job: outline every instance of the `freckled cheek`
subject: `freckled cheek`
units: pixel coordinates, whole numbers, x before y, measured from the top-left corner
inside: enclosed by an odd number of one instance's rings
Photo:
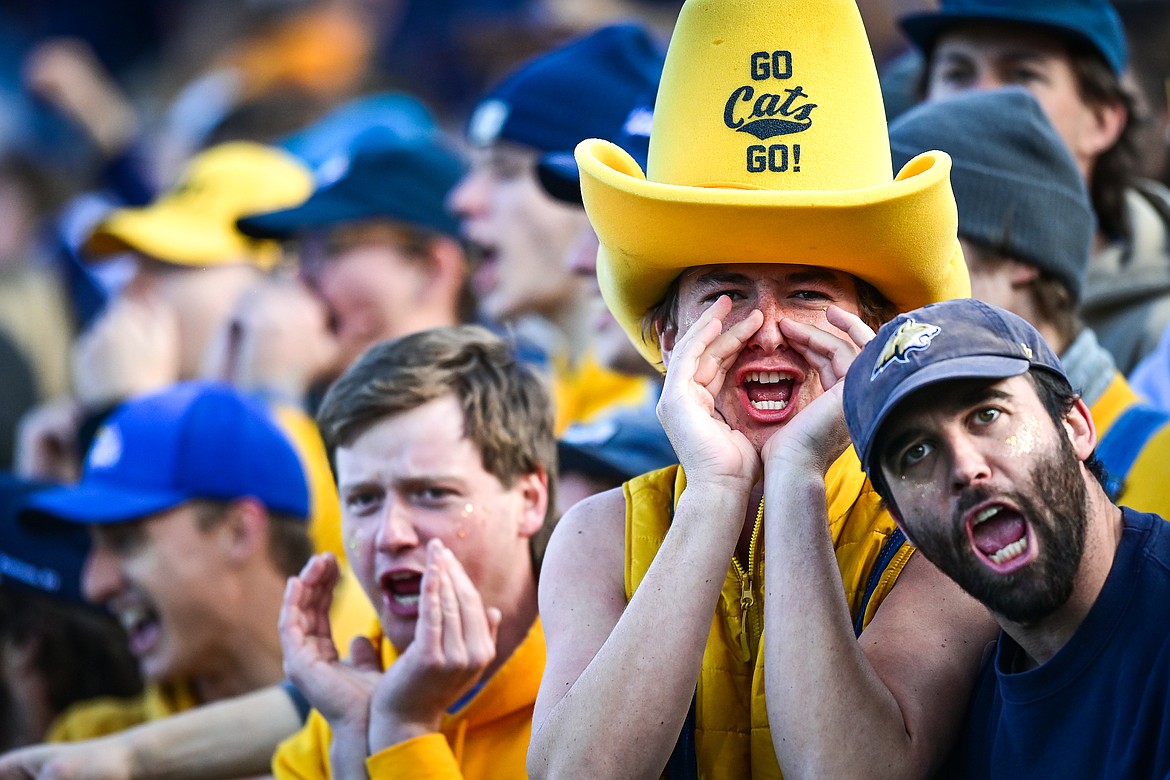
[[[1036,419],[1028,419],[1013,433],[1004,438],[1004,444],[1013,456],[1023,456],[1033,453],[1038,448],[1040,441],[1040,421]]]

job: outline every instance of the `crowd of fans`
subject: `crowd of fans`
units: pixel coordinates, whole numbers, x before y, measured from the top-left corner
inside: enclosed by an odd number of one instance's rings
[[[1090,541],[1170,515],[1170,169],[1167,162],[1170,4],[1151,0],[811,0],[783,3],[683,0],[283,0],[81,3],[0,4],[0,329],[0,778],[649,776],[724,777],[1061,773],[1110,733],[1131,737],[1084,771],[1100,776],[1170,771],[1157,739],[1163,711],[1132,692],[1111,705],[1098,700],[1129,677],[1087,685],[1098,707],[1133,708],[1090,739],[1096,721],[1069,716],[1068,734],[1012,701],[1007,673],[1046,667],[1076,632],[1110,571],[1108,546],[1076,549],[1066,592],[1049,608],[1018,614],[970,583],[922,518],[927,490],[907,494],[907,412],[909,388],[878,389],[884,367],[927,352],[943,321],[983,327],[983,308],[1005,313],[1030,361],[1016,372],[950,373],[945,379],[1015,381],[1024,370],[1058,376],[1073,400],[1049,415],[1072,433],[1068,452],[1030,427],[1012,458],[1100,474],[1084,497]],[[993,569],[1064,520],[1001,521],[992,512],[967,530]],[[1066,504],[1044,492],[1033,504],[1022,478],[1012,512]],[[1005,740],[986,719],[1011,720],[1029,740]],[[969,296],[991,307],[933,309],[928,304]],[[859,352],[873,390],[846,369]],[[856,393],[892,399],[875,412]]]

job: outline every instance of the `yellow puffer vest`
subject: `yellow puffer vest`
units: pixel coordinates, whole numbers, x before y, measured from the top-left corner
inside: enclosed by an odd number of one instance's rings
[[[698,775],[703,780],[781,778],[773,747],[765,708],[762,657],[763,561],[750,573],[753,602],[746,611],[741,608],[741,579],[734,566],[730,568],[714,615],[697,687],[694,711],[694,738]],[[826,477],[829,525],[850,610],[858,630],[867,625],[914,551],[903,539],[890,515],[881,508],[880,499],[864,476],[852,447],[830,469]],[[624,485],[627,511],[626,526],[625,585],[627,600],[633,595],[662,543],[686,480],[681,468],[674,466],[638,477]],[[772,539],[770,545],[784,542]]]

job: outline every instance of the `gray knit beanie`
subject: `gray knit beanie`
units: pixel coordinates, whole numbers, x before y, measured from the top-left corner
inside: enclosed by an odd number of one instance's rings
[[[954,160],[950,178],[958,208],[960,236],[1050,273],[1065,284],[1075,302],[1079,302],[1087,270],[1096,223],[1087,190],[1074,159],[1033,96],[1019,87],[966,93],[954,97],[917,106],[889,124],[889,134],[895,171],[923,151],[938,149],[947,152]]]

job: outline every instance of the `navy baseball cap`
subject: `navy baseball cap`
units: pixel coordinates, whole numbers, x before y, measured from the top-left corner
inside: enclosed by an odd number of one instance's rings
[[[489,91],[471,113],[467,134],[471,145],[483,147],[502,140],[525,145],[546,153],[571,151],[585,138],[600,138],[616,141],[615,135],[628,118],[632,107],[659,83],[665,55],[647,31],[636,24],[607,25],[524,64]]]
[[[0,588],[51,595],[74,603],[85,604],[81,589],[81,572],[90,547],[89,533],[82,526],[50,519],[41,519],[36,522],[19,522],[18,516],[26,501],[40,491],[50,489],[45,485],[24,480],[4,473],[0,478]]]
[[[340,151],[350,147],[357,136],[371,128],[382,127],[405,138],[437,132],[437,125],[427,108],[415,98],[407,94],[390,92],[363,96],[343,104],[305,128],[282,139],[277,144],[301,159],[311,168],[317,167]]]
[[[446,208],[447,195],[465,173],[465,166],[459,155],[445,144],[438,132],[405,134],[389,127],[373,127],[355,136],[345,147],[319,164],[314,171],[316,189],[300,206],[242,218],[236,223],[241,232],[257,238],[287,238],[304,231],[325,228],[366,219],[388,219],[454,236],[459,234],[459,221]]]
[[[99,429],[88,452],[79,484],[44,490],[29,497],[20,516],[31,523],[39,514],[88,525],[122,523],[161,512],[193,499],[233,500],[250,496],[272,511],[307,520],[310,512],[310,495],[306,476],[298,454],[265,405],[227,385],[192,381],[128,401],[115,410]]]
[[[996,380],[1022,375],[1034,366],[1050,371],[1069,381],[1059,359],[1033,326],[1017,315],[975,299],[965,298],[931,304],[900,315],[882,326],[873,340],[863,348],[845,375],[844,412],[848,429],[864,469],[869,472],[877,466],[871,462],[875,436],[884,422],[905,398],[921,389],[945,381],[982,378]]]
[[[677,457],[651,405],[617,412],[591,423],[573,425],[566,429],[558,440],[558,459],[560,472],[581,472],[599,479],[620,483],[639,475],[677,463]]]
[[[1128,58],[1126,37],[1119,14],[1108,0],[942,0],[940,10],[908,15],[899,20],[900,26],[910,40],[923,52],[929,53],[940,35],[962,24],[988,21],[1021,24],[1043,29],[1064,40],[1088,47],[1099,54],[1119,77],[1125,70]]]
[[[657,83],[652,91],[630,111],[620,127],[615,128],[610,134],[597,136],[605,140],[610,140],[631,155],[642,170],[646,170]],[[547,153],[538,161],[537,171],[540,182],[545,191],[555,199],[575,205],[583,205],[580,188],[579,172],[573,149]]]

